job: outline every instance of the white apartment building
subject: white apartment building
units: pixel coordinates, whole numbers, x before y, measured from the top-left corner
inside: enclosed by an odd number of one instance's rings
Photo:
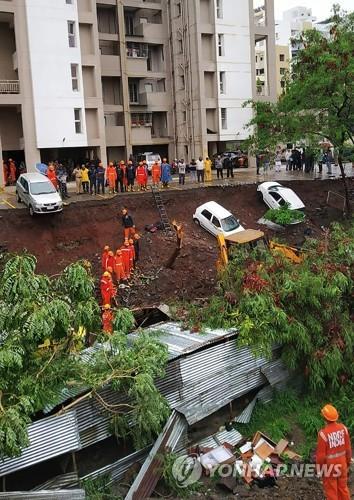
[[[243,102],[251,98],[274,100],[276,96],[276,80],[270,68],[275,67],[274,22],[273,0],[264,0],[264,22],[259,23],[250,0],[0,0],[0,159],[25,160],[28,171],[34,170],[36,163],[57,159],[79,161],[89,158],[99,158],[103,161],[124,159],[148,151],[158,152],[171,158],[182,157],[189,159],[219,152],[248,136],[244,126],[250,118],[250,109],[242,107]],[[264,95],[257,96],[255,61],[255,45],[262,41],[266,49],[268,82]]]
[[[276,32],[276,44],[282,46],[289,45],[290,58],[294,57],[299,49],[299,46],[292,46],[291,39],[296,37],[304,31],[313,28],[313,23],[317,20],[312,14],[312,10],[306,7],[298,6],[285,11],[283,13],[282,19],[276,22],[275,28]]]

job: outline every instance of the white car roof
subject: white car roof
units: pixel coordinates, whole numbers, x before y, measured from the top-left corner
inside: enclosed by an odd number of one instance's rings
[[[204,209],[208,210],[214,215],[217,217],[222,219],[228,217],[233,214],[216,202],[212,201],[211,201],[202,205],[197,208],[198,211],[203,211]]]
[[[272,181],[274,182],[267,181],[262,183],[258,186],[259,190],[260,188],[263,189],[268,190],[270,187],[275,186],[280,186],[282,187],[280,183],[276,182]]]
[[[21,174],[20,178],[24,178],[29,182],[50,182],[48,178],[44,175],[39,173],[24,173],[26,174]]]

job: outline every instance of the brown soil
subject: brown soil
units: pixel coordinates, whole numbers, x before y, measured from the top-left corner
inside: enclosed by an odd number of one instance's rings
[[[121,195],[109,200],[97,200],[70,204],[61,215],[30,218],[26,210],[10,210],[1,212],[0,227],[0,243],[11,252],[27,251],[36,255],[40,272],[53,275],[75,260],[82,258],[90,260],[98,278],[100,271],[100,253],[105,243],[114,248],[123,243],[120,215],[120,210],[124,205],[129,209],[142,236],[141,245],[141,259],[136,276],[130,288],[122,291],[121,300],[130,305],[149,305],[179,299],[187,300],[210,295],[215,288],[217,251],[215,239],[193,223],[192,218],[195,208],[206,201],[215,200],[232,211],[246,228],[260,228],[256,222],[266,211],[265,204],[258,199],[255,184],[230,187],[213,187],[164,192],[163,196],[169,216],[184,224],[184,246],[172,269],[164,267],[175,248],[175,241],[166,237],[161,231],[154,234],[143,231],[146,225],[156,222],[159,218],[151,194]],[[287,184],[293,188],[305,202],[308,219],[306,223],[288,228],[281,237],[293,244],[301,244],[304,239],[304,228],[310,228],[313,235],[320,235],[322,225],[327,226],[331,221],[341,219],[340,210],[326,207],[326,196],[329,189],[343,193],[341,181],[294,181]]]

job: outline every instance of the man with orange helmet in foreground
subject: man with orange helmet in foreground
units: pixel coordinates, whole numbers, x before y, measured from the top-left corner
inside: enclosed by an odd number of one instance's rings
[[[319,431],[316,455],[316,463],[320,469],[323,466],[322,479],[326,500],[350,500],[350,494],[348,486],[348,472],[352,457],[351,445],[349,433],[346,427],[342,424],[337,422],[339,415],[336,409],[332,405],[328,404],[322,408],[321,413],[326,422],[326,426]]]
[[[104,305],[108,304],[111,305],[112,298],[116,296],[116,291],[114,287],[111,275],[111,273],[107,271],[105,271],[101,279],[100,283],[100,287],[102,300],[102,304]]]

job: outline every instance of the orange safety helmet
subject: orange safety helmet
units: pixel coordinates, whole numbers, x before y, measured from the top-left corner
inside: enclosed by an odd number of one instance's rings
[[[125,164],[124,160],[121,160],[120,163],[122,165],[124,165]]]
[[[131,237],[128,241],[130,245],[133,245],[134,241]]]
[[[110,249],[110,248],[107,244],[104,248],[104,251],[109,251]]]
[[[103,275],[105,277],[111,277],[111,274],[107,271],[105,271]]]
[[[105,310],[107,310],[111,308],[110,304],[105,304],[104,307]]]
[[[326,420],[330,422],[335,422],[338,420],[339,416],[338,412],[335,407],[329,404],[327,404],[321,409],[321,413],[322,415],[325,419]]]

